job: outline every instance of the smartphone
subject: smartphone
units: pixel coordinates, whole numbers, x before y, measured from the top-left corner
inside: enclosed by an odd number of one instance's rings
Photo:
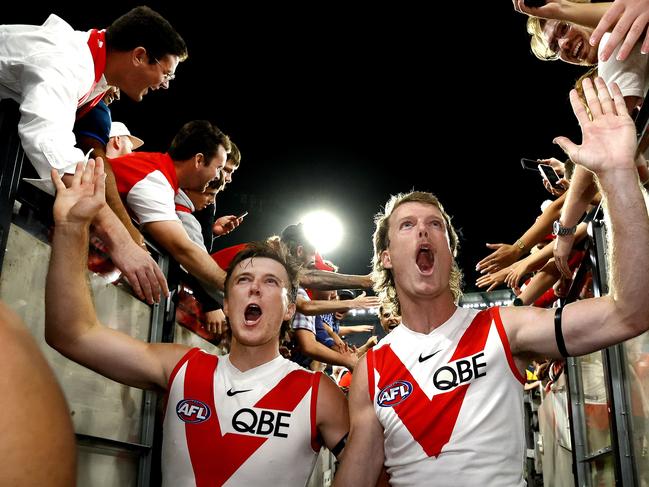
[[[550,165],[542,164],[538,164],[538,169],[544,179],[548,180],[551,185],[556,188],[563,188],[558,183],[559,179],[560,179],[556,172]]]
[[[521,158],[520,160],[523,168],[528,170],[537,171],[538,169],[539,161],[532,159],[525,158]]]
[[[244,218],[244,217],[248,215],[248,211],[245,212],[237,217],[238,220],[239,218],[239,220]]]

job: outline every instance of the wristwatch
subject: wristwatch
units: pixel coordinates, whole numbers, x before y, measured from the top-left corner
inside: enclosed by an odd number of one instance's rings
[[[570,227],[566,227],[562,226],[559,220],[555,220],[553,223],[553,229],[552,234],[556,236],[572,235],[576,233],[577,225]]]

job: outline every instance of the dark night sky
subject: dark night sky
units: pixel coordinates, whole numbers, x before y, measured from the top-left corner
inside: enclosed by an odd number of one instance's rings
[[[453,4],[431,16],[416,4],[388,5],[329,2],[256,6],[251,2],[228,4],[184,1],[147,3],[170,21],[188,43],[190,58],[180,65],[169,90],[149,93],[139,105],[124,99],[112,106],[114,119],[125,122],[134,134],[145,140],[144,151],[164,151],[181,124],[193,119],[209,119],[232,137],[243,153],[243,162],[230,187],[217,200],[220,214],[250,212],[241,228],[218,242],[224,246],[274,235],[309,209],[327,207],[341,218],[345,227],[343,246],[327,255],[347,273],[367,273],[371,252],[372,217],[391,194],[416,188],[438,194],[462,235],[460,265],[464,269],[469,292],[476,277],[474,264],[487,253],[484,242],[513,242],[533,221],[547,195],[537,175],[520,169],[519,157],[561,157],[561,151],[550,142],[556,135],[579,135],[566,94],[583,68],[536,60],[530,52],[524,18],[512,10],[510,1]],[[50,12],[57,13],[79,30],[105,26],[137,3],[110,2],[100,11],[94,6],[86,13],[67,5],[40,7],[31,3],[1,15],[1,23],[42,23]],[[480,9],[467,15],[466,8]]]

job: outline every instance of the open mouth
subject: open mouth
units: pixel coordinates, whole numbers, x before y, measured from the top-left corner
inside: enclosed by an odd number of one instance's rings
[[[434,262],[434,257],[432,251],[428,245],[421,245],[417,252],[416,259],[416,263],[421,273],[426,274],[431,273],[433,268]]]
[[[572,51],[572,56],[576,59],[581,59],[580,54],[584,43],[583,39],[580,39],[573,48]]]
[[[262,311],[258,304],[249,304],[246,308],[244,313],[245,321],[245,325],[252,325],[256,324],[262,315]]]

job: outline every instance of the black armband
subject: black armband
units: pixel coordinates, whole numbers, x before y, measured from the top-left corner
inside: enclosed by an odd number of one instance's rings
[[[346,433],[341,439],[331,450],[332,454],[337,457],[342,451],[345,447],[348,436],[349,433]]]
[[[555,332],[555,337],[558,349],[561,355],[565,358],[570,356],[566,348],[564,339],[562,331],[562,317],[563,307],[558,307],[555,312],[554,318]]]

